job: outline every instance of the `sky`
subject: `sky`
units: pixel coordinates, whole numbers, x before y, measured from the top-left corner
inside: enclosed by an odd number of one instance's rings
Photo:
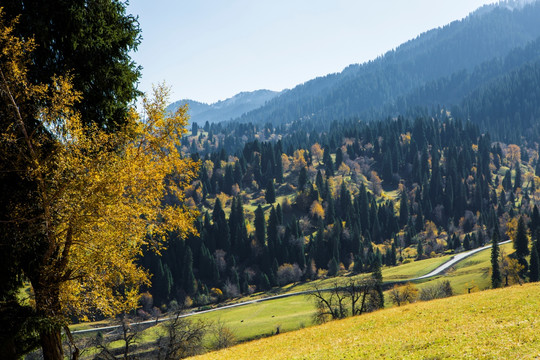
[[[349,65],[369,61],[433,28],[437,28],[464,17],[479,7],[494,2],[482,0],[248,0],[203,0],[185,1],[163,0],[130,0],[127,12],[138,16],[142,33],[142,43],[132,57],[135,62],[143,67],[139,89],[149,94],[153,84],[165,82],[171,89],[170,101],[189,99],[207,103],[211,103],[231,97],[240,92],[267,89],[277,91],[288,89],[319,76],[339,72]]]

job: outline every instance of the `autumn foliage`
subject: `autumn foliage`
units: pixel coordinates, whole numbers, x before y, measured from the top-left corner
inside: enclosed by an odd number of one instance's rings
[[[13,272],[29,279],[34,294],[31,301],[36,311],[47,319],[49,325],[40,333],[49,343],[59,336],[58,328],[69,315],[87,319],[99,313],[108,316],[134,309],[138,302],[140,285],[149,284],[148,274],[135,262],[145,245],[160,250],[168,232],[176,231],[182,237],[195,230],[193,226],[194,212],[184,207],[183,189],[194,177],[199,164],[179,153],[180,138],[186,131],[187,118],[185,106],[170,116],[165,111],[168,90],[163,86],[156,87],[152,99],[143,99],[144,116],[142,120],[133,109],[120,130],[108,132],[94,125],[83,125],[80,115],[74,110],[74,104],[84,100],[73,88],[70,74],[60,74],[52,79],[52,85],[30,83],[27,77],[29,66],[28,56],[34,49],[34,44],[12,36],[10,25],[1,24],[0,98],[2,111],[0,142],[4,179],[17,185],[16,178],[27,183],[31,190],[27,198],[22,195],[8,204],[2,220],[14,233],[9,247],[13,258]]]

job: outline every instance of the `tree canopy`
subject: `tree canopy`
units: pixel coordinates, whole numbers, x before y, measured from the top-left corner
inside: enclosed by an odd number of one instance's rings
[[[193,225],[195,212],[185,207],[183,189],[196,175],[198,163],[179,154],[180,137],[186,132],[187,118],[185,106],[172,115],[166,112],[167,88],[158,85],[152,99],[143,98],[144,121],[132,110],[127,111],[122,126],[114,132],[105,131],[97,124],[85,123],[75,104],[84,102],[82,95],[72,84],[75,75],[54,75],[48,83],[35,83],[29,75],[33,63],[31,55],[36,46],[34,40],[22,39],[12,33],[14,23],[8,23],[0,17],[0,113],[0,139],[2,198],[1,225],[2,263],[1,301],[21,313],[25,310],[41,320],[39,326],[17,330],[28,333],[22,337],[9,328],[1,329],[11,336],[1,345],[2,352],[15,357],[28,350],[34,343],[28,331],[38,332],[46,360],[62,358],[60,330],[69,315],[87,319],[99,314],[110,316],[136,307],[140,285],[149,283],[148,273],[139,267],[136,260],[145,245],[160,250],[167,234],[174,231],[181,237],[196,231]],[[23,279],[28,280],[33,291],[30,309],[19,304],[15,294]],[[25,336],[30,338],[19,344]]]
[[[137,81],[140,76],[140,68],[130,59],[130,53],[138,48],[141,38],[137,18],[126,13],[126,0],[51,0],[47,1],[35,0],[9,0],[2,2],[3,11],[7,20],[19,19],[13,26],[13,35],[25,39],[32,39],[37,46],[29,56],[37,66],[30,68],[27,75],[31,84],[49,84],[54,75],[71,73],[73,88],[82,95],[84,100],[73,104],[84,122],[98,124],[101,128],[115,129],[124,122],[131,102],[140,94],[136,86]]]

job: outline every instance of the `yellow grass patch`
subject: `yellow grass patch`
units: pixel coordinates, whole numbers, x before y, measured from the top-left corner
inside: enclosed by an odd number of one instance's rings
[[[377,312],[288,333],[239,345],[222,351],[202,355],[196,359],[386,359],[394,358],[435,359],[451,358],[472,359],[499,359],[508,358],[521,359],[534,358],[540,354],[540,320],[538,316],[540,305],[540,283],[502,289],[492,290],[382,310]]]

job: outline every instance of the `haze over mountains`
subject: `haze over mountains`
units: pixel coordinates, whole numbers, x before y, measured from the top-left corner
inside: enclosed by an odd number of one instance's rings
[[[367,120],[404,113],[419,106],[425,107],[461,105],[468,96],[479,89],[488,87],[498,79],[523,66],[529,66],[540,58],[540,41],[536,41],[540,36],[540,3],[536,1],[519,0],[484,6],[464,19],[424,33],[380,57],[367,63],[350,65],[341,72],[320,77],[299,85],[291,90],[278,93],[262,90],[250,93],[241,93],[229,99],[208,105],[189,100],[181,100],[170,107],[189,102],[192,120],[199,123],[232,120],[257,123],[288,123],[296,120],[315,119],[327,121],[359,117]]]
[[[179,107],[187,103],[189,108],[188,112],[191,117],[191,120],[203,125],[207,121],[210,123],[233,119],[238,117],[245,113],[258,108],[266,104],[266,102],[272,99],[281,93],[268,90],[257,90],[250,92],[242,92],[228,99],[211,104],[208,104],[187,99],[177,101],[168,106],[168,110],[173,111]]]

